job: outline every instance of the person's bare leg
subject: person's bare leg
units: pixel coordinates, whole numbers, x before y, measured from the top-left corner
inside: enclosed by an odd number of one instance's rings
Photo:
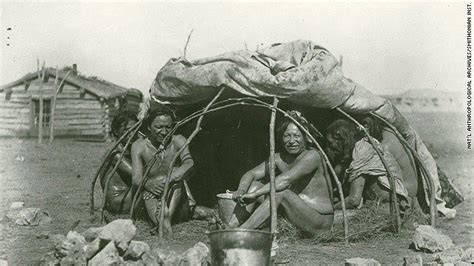
[[[158,199],[154,198],[150,199],[144,200],[146,209],[149,217],[152,221],[155,227],[156,226],[158,225],[158,218],[157,220],[158,211],[157,211],[159,207],[158,205],[159,203]]]
[[[199,220],[206,220],[212,218],[214,218],[217,214],[215,210],[211,208],[197,205],[196,207],[195,205],[194,211],[192,214],[192,219]]]
[[[300,229],[306,232],[315,233],[319,230],[332,227],[333,215],[321,215],[318,211],[306,204],[298,195],[291,191],[285,190],[276,194],[276,204],[283,207],[287,218]],[[249,229],[255,229],[260,227],[270,216],[270,203],[268,197],[255,211],[252,215],[240,228]]]
[[[255,209],[256,202],[260,204],[264,202],[265,198],[264,196],[260,196],[257,200],[251,203],[246,205],[245,209],[250,213],[252,213]],[[263,186],[263,183],[262,183],[258,181],[252,181],[252,182],[248,190],[248,193],[251,193],[257,190]]]
[[[169,207],[169,218],[172,220],[181,202],[181,199],[183,195],[184,191],[183,187],[180,185],[176,185],[170,188],[170,192]]]

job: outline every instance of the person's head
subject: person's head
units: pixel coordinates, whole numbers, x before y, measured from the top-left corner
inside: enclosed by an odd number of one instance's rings
[[[368,116],[364,118],[363,118],[361,122],[362,125],[366,128],[370,135],[379,141],[382,141],[382,127],[378,121],[372,117]]]
[[[111,132],[115,138],[119,138],[129,129],[135,124],[138,122],[138,118],[136,116],[132,111],[126,110],[122,111],[116,115],[112,121],[111,126]]]
[[[149,113],[146,122],[152,141],[160,143],[164,140],[165,136],[169,134],[172,129],[174,125],[173,113],[169,109],[165,108],[158,109],[152,109]]]
[[[291,155],[297,155],[303,152],[308,146],[306,135],[288,118],[284,118],[277,127],[276,132],[276,136],[277,140],[280,144],[283,152],[285,152]]]
[[[351,159],[353,149],[358,136],[358,132],[356,127],[353,122],[341,119],[337,119],[326,128],[326,150],[328,155],[333,162],[350,161]]]

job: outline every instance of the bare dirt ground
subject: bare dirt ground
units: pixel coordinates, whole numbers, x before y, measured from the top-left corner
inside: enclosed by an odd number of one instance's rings
[[[65,234],[76,220],[81,220],[76,230],[80,232],[92,226],[101,224],[96,210],[96,216],[90,216],[88,198],[91,179],[99,163],[100,158],[110,143],[81,142],[68,139],[58,139],[51,145],[38,145],[34,139],[0,139],[0,169],[1,191],[0,214],[0,258],[8,261],[10,265],[37,264],[41,256],[52,249],[52,240],[37,237],[42,234]],[[473,196],[472,177],[474,170],[472,151],[466,151],[464,117],[460,114],[406,114],[407,118],[424,139],[433,144],[438,163],[452,179],[467,200],[456,207],[458,213],[455,219],[438,219],[438,228],[450,236],[456,245],[463,247],[474,247]],[[404,256],[417,254],[408,248],[411,242],[412,232],[405,228],[399,235],[390,235],[382,239],[346,244],[339,242],[312,244],[309,240],[285,241],[280,242],[279,257],[280,261],[286,261],[290,264],[304,265],[325,264],[342,264],[345,259],[353,257],[373,258],[384,264],[402,264]],[[168,239],[165,244],[160,244],[156,236],[148,234],[149,226],[139,221],[137,240],[143,240],[149,243],[152,248],[163,247],[181,252],[200,241],[207,242],[206,232],[208,223],[201,221],[191,221],[173,227],[174,233],[173,239]],[[49,212],[53,220],[51,224],[46,226],[26,227],[17,226],[4,217],[11,203],[16,201],[24,201],[27,207],[39,207]],[[100,205],[101,193],[97,190],[97,205]]]

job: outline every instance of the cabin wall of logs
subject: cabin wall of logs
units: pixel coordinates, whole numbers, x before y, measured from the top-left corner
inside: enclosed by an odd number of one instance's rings
[[[66,82],[58,93],[54,118],[54,136],[99,136],[105,138],[109,138],[110,132],[110,126],[112,118],[119,108],[120,102],[118,98],[112,99],[104,99],[90,93],[82,88],[71,85]],[[38,135],[39,111],[39,97],[41,92],[43,96],[43,136],[48,136],[50,125],[50,115],[52,104],[52,99],[55,92],[54,78],[49,78],[49,80],[43,84],[43,88],[40,93],[40,85],[38,80],[33,80],[4,90],[0,92],[0,136],[34,137]]]

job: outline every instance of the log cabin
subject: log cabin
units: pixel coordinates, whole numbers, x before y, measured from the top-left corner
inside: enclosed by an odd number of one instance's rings
[[[124,103],[128,89],[96,77],[87,77],[78,73],[76,64],[71,67],[66,67],[58,71],[54,68],[46,68],[42,86],[37,72],[30,73],[17,80],[5,85],[0,88],[0,136],[31,137],[38,136],[39,132],[40,106],[40,98],[43,102],[43,136],[49,136],[51,123],[54,128],[53,136],[65,137],[89,137],[100,138],[105,140],[110,138],[110,127],[112,119]],[[54,94],[58,90],[54,113],[54,121],[51,121],[51,110],[54,104]],[[63,85],[59,87],[59,83],[64,79]]]

